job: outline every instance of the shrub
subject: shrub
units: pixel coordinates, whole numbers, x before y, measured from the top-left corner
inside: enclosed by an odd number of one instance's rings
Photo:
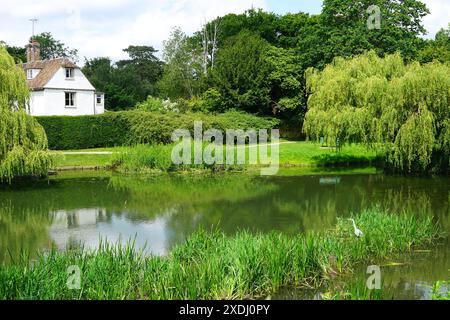
[[[136,109],[141,111],[158,112],[176,112],[176,113],[180,112],[178,105],[179,104],[175,102],[171,102],[170,99],[164,100],[162,99],[149,96],[145,101],[141,102],[136,105]]]
[[[101,115],[69,117],[65,116],[37,117],[38,122],[43,126],[47,134],[50,149],[58,150],[82,149],[141,144],[166,144],[171,143],[172,132],[177,129],[187,129],[193,132],[195,121],[202,121],[204,130],[214,128],[224,131],[228,129],[270,129],[279,125],[278,119],[262,118],[241,112],[231,111],[224,114],[214,115],[209,115],[201,113],[169,113],[134,111],[123,111],[107,113]]]
[[[47,133],[49,148],[55,150],[85,149],[90,148],[120,146],[128,143],[128,138],[129,124],[127,120],[123,115],[121,111],[117,113],[106,113],[102,115],[90,116],[75,116],[77,117],[63,116],[37,117],[38,122],[42,125]]]

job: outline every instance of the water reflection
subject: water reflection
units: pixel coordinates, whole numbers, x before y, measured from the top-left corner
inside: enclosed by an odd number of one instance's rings
[[[128,219],[126,214],[116,214],[112,212],[108,212],[105,208],[88,208],[68,211],[64,210],[60,210],[53,213],[53,221],[49,229],[50,236],[55,246],[60,250],[74,249],[82,247],[89,250],[98,248],[101,241],[108,241],[113,243],[133,241],[137,248],[141,249],[147,254],[166,255],[169,249],[166,243],[166,217],[157,218],[151,221],[135,221]]]
[[[183,242],[193,232],[199,229],[219,228],[230,235],[241,229],[257,232],[281,231],[290,234],[330,228],[335,224],[337,218],[376,205],[398,212],[420,215],[434,215],[445,230],[450,231],[450,177],[424,178],[387,176],[380,174],[328,175],[313,175],[264,177],[244,175],[182,176],[171,176],[138,178],[113,175],[93,176],[60,176],[47,181],[8,187],[0,187],[0,262],[8,262],[23,249],[34,253],[41,249],[55,247],[61,250],[83,246],[96,249],[101,238],[114,242],[121,240],[135,239],[137,248],[146,248],[146,253],[165,254],[175,245]],[[447,278],[450,259],[447,244],[431,254],[418,256],[410,269],[394,268],[388,272],[396,282],[391,284],[399,292],[405,291],[416,297],[426,296],[426,292],[416,288],[412,279],[426,283]],[[408,279],[403,284],[399,279]],[[410,285],[410,289],[400,289]]]

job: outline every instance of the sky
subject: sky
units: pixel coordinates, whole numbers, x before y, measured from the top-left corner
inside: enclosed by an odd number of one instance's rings
[[[259,8],[281,14],[288,12],[297,12],[301,11],[313,14],[321,13],[322,0],[58,0],[1,0],[0,9],[0,39],[11,45],[24,46],[32,32],[32,25],[29,19],[35,17],[39,19],[35,27],[35,33],[51,32],[55,38],[61,40],[70,47],[78,49],[81,62],[86,58],[106,56],[116,60],[127,57],[122,49],[131,45],[150,45],[161,51],[163,42],[168,36],[173,27],[180,26],[186,33],[190,34],[199,29],[205,21],[229,13],[241,13],[252,7]],[[421,0],[427,4],[432,14],[424,19],[425,26],[429,32],[428,37],[433,37],[440,28],[447,26],[450,21],[450,0]]]

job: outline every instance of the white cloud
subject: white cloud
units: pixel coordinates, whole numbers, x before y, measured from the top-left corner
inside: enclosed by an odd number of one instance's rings
[[[422,0],[428,7],[431,13],[423,19],[424,24],[428,32],[427,38],[434,38],[434,35],[442,28],[447,26],[450,22],[450,0]]]
[[[200,28],[202,22],[228,13],[241,13],[253,6],[267,9],[266,0],[115,0],[72,0],[58,1],[44,0],[40,1],[26,0],[16,0],[7,4],[3,4],[0,8],[0,38],[10,44],[21,46],[25,44],[31,32],[31,23],[28,19],[36,16],[40,19],[36,27],[36,33],[48,31],[71,47],[79,49],[79,57],[109,56],[115,60],[126,56],[121,50],[131,44],[144,44],[151,45],[158,49],[162,49],[162,43],[168,36],[173,27],[178,26],[188,33],[192,33]],[[10,25],[18,26],[13,30],[7,30]]]

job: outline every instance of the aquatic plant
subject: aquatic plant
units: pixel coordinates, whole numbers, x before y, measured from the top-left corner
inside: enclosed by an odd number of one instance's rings
[[[432,290],[432,299],[435,300],[450,300],[450,281],[438,281],[433,285]]]
[[[392,214],[375,209],[362,213],[354,218],[364,233],[364,238],[357,238],[352,235],[352,227],[347,220],[339,220],[336,227],[328,232],[301,234],[291,237],[278,232],[266,234],[253,234],[243,231],[231,237],[219,232],[199,231],[187,239],[185,243],[174,248],[167,257],[154,256],[146,257],[134,248],[134,243],[111,245],[104,241],[96,251],[71,251],[63,252],[51,251],[43,254],[31,264],[25,257],[12,265],[0,265],[0,299],[235,299],[267,296],[282,286],[320,285],[330,273],[349,273],[357,263],[371,262],[396,253],[406,252],[413,247],[428,246],[439,237],[438,226],[429,218],[418,218]],[[67,271],[68,266],[77,266],[81,272],[80,290],[70,290],[66,284],[68,278]]]

